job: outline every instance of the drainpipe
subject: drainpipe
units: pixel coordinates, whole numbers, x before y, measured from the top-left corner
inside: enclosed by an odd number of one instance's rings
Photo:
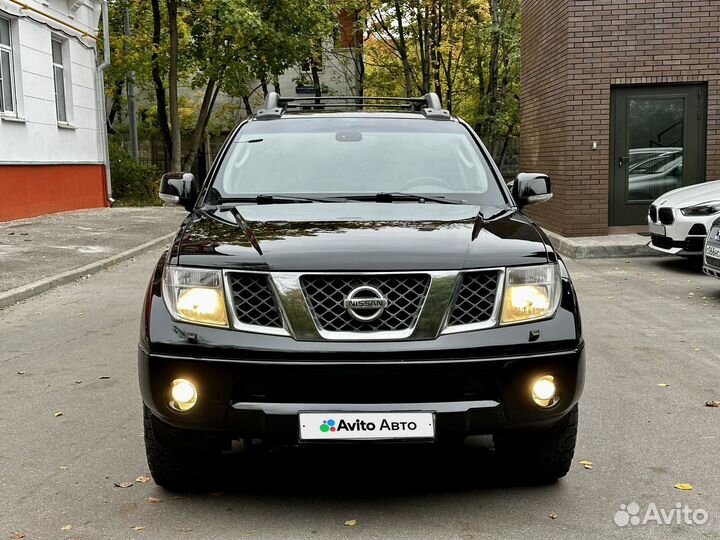
[[[110,51],[109,27],[108,4],[108,0],[101,0],[103,28],[104,57],[102,62],[97,66],[96,85],[101,144],[106,175],[106,189],[108,202],[111,206],[114,201],[112,197],[112,191],[107,124],[107,120],[106,101],[104,83],[104,72],[111,64]]]

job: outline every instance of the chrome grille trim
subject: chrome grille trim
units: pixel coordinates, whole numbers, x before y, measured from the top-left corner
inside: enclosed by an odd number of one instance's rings
[[[223,270],[227,308],[232,328],[241,331],[280,336],[291,337],[299,341],[324,341],[427,340],[435,339],[440,335],[473,331],[497,326],[504,292],[505,268],[496,267],[464,270],[435,271],[369,272],[272,272],[237,270]],[[314,275],[323,276],[361,276],[420,275],[429,276],[429,284],[422,304],[412,327],[401,330],[361,332],[329,331],[320,328],[303,290],[302,277]],[[266,276],[283,322],[282,328],[245,324],[238,319],[232,299],[232,290],[228,275],[233,273],[256,274]],[[464,274],[474,272],[497,272],[497,286],[493,311],[489,319],[478,323],[448,326]]]
[[[227,311],[230,317],[231,324],[234,329],[249,332],[268,334],[272,335],[289,336],[290,334],[287,329],[286,319],[282,311],[280,302],[272,280],[269,274],[264,272],[225,270],[223,276]],[[243,275],[250,276],[261,279],[266,279],[268,288],[274,304],[274,309],[277,310],[277,314],[268,315],[268,318],[275,322],[276,317],[280,319],[279,326],[269,326],[257,324],[251,324],[240,320],[237,310],[238,307],[234,297],[233,279]]]
[[[459,277],[455,292],[452,301],[450,310],[448,310],[447,319],[441,334],[449,334],[465,332],[484,329],[493,327],[498,324],[504,291],[505,285],[505,268],[484,268],[486,269],[464,270],[459,273]],[[489,317],[485,320],[466,324],[453,324],[453,315],[457,307],[458,297],[462,290],[466,275],[478,273],[490,273],[496,271],[496,285],[492,310]]]

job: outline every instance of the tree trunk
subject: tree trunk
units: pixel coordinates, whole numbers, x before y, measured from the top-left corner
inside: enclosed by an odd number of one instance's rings
[[[216,97],[219,90],[219,87],[214,79],[209,79],[200,109],[198,117],[194,131],[189,143],[189,150],[183,166],[183,171],[190,171],[197,155],[199,147],[202,143]]]
[[[179,47],[178,24],[178,0],[167,0],[168,20],[170,43],[169,84],[169,97],[170,119],[172,131],[172,143],[171,166],[174,171],[180,171],[182,164],[182,145],[181,128],[179,120],[178,89],[178,51]]]
[[[242,98],[246,114],[248,117],[252,115],[253,114],[252,107],[251,105],[249,96],[243,95]]]
[[[405,83],[406,97],[412,97],[413,93],[413,82],[411,68],[408,58],[408,53],[406,44],[403,20],[403,15],[400,6],[399,0],[395,0],[395,12],[398,28],[398,53],[402,59]]]
[[[161,14],[159,0],[151,0],[153,19],[153,50],[151,58],[152,72],[152,78],[155,90],[157,106],[157,118],[158,126],[160,130],[165,151],[165,159],[172,155],[172,136],[170,131],[167,113],[166,95],[159,59],[159,53],[161,38]]]

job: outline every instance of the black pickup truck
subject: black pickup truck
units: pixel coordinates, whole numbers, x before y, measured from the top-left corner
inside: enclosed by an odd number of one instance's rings
[[[551,198],[550,178],[542,174],[521,174],[508,187],[481,140],[466,123],[443,110],[436,94],[415,98],[286,98],[270,93],[262,110],[241,124],[230,135],[201,187],[190,173],[165,174],[160,189],[164,201],[184,206],[189,212],[168,251],[159,259],[146,293],[139,346],[139,379],[145,414],[145,441],[150,470],[157,483],[170,489],[191,487],[235,440],[294,445],[398,443],[459,444],[470,434],[493,434],[497,455],[534,480],[551,481],[568,473],[575,445],[579,399],[583,388],[585,355],[577,298],[567,269],[542,230],[521,212],[524,207]]]

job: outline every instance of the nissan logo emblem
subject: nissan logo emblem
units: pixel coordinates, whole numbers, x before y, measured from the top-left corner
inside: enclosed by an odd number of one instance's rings
[[[343,306],[353,318],[361,322],[371,322],[380,317],[388,305],[388,301],[377,288],[370,286],[361,286],[352,290],[343,302]]]

